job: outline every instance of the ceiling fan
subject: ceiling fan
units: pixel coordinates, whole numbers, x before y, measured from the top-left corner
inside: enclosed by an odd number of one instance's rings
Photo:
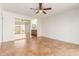
[[[33,10],[37,10],[36,13],[36,14],[40,12],[41,13],[48,14],[44,11],[47,10],[51,10],[53,8],[44,8],[42,3],[39,3],[38,6],[38,8],[34,9],[36,8],[29,8]]]

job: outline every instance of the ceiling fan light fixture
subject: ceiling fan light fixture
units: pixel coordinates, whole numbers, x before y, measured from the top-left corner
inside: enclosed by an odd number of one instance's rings
[[[44,11],[40,10],[38,11],[41,13]]]
[[[46,12],[47,10],[51,10],[53,8],[46,7],[48,8],[43,7],[43,4],[42,6],[43,3],[39,3],[38,6],[39,7],[35,9],[33,8],[30,9],[36,10],[36,15],[37,13],[41,13],[48,14]]]

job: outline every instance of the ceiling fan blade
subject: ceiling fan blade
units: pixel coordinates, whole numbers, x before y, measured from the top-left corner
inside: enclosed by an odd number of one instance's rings
[[[48,14],[44,11],[43,12],[44,14]]]
[[[45,8],[42,10],[51,10],[53,8]]]
[[[39,9],[42,10],[42,3],[39,3]]]

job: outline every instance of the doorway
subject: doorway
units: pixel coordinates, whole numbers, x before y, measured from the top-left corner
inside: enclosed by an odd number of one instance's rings
[[[30,28],[30,24],[31,24],[30,20],[23,19],[17,18],[15,20],[15,38],[16,40],[25,39],[30,39],[30,31],[31,33]]]
[[[31,35],[32,37],[36,37],[37,39],[37,19],[33,19],[35,20],[32,20],[31,24],[32,23]]]

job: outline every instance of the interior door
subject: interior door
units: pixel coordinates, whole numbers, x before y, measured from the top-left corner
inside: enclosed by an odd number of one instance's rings
[[[25,23],[25,30],[26,38],[29,39],[30,39],[30,31],[31,33],[30,28],[30,21],[27,22],[29,23]]]

